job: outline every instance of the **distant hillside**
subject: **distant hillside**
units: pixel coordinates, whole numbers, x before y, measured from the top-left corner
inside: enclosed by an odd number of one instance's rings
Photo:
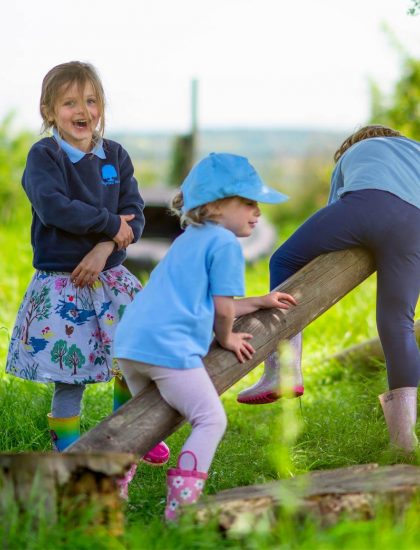
[[[331,159],[334,152],[348,133],[319,130],[269,129],[213,129],[199,131],[197,158],[199,158],[213,152],[230,152],[247,156],[263,174],[271,173],[281,167],[293,180],[296,165],[300,164],[302,160],[308,157],[321,157],[325,159]],[[119,141],[128,150],[139,173],[143,182],[147,184],[166,183],[172,151],[173,141],[176,134],[164,133],[114,133],[108,137]]]
[[[308,155],[331,155],[338,145],[346,136],[340,133],[322,131],[275,129],[270,130],[264,129],[243,130],[208,130],[201,133],[199,142],[201,153],[206,154],[212,151],[227,151],[247,156],[253,159],[253,161],[270,160],[286,157],[302,158]]]
[[[267,129],[212,129],[199,132],[199,145],[198,156],[202,156],[214,151],[226,151],[247,156],[255,160],[270,159],[281,157],[293,157],[301,158],[312,154],[331,155],[347,133],[321,130]],[[125,145],[134,160],[167,159],[170,155],[175,134],[165,133],[116,133],[110,136]]]

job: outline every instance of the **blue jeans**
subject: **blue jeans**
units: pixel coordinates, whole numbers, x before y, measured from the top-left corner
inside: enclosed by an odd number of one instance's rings
[[[376,315],[378,332],[385,355],[390,390],[401,387],[417,387],[420,379],[420,354],[414,334],[414,314],[420,291],[420,210],[389,192],[367,189],[346,193],[336,202],[320,210],[307,220],[273,255],[270,261],[270,287],[274,288],[316,257],[324,253],[355,247],[364,247],[373,254],[377,271],[377,307]]]

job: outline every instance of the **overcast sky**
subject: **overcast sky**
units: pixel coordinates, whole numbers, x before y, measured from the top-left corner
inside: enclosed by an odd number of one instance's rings
[[[420,17],[407,16],[410,0],[90,0],[59,1],[55,0],[15,0],[3,3],[1,11],[2,28],[0,35],[1,61],[0,118],[12,109],[17,111],[16,124],[39,130],[38,100],[43,76],[53,65],[72,60],[89,61],[96,66],[103,80],[108,101],[107,126],[109,130],[127,130],[148,131],[171,130],[184,131],[190,124],[190,80],[195,76],[199,81],[199,127],[311,127],[331,129],[352,129],[365,122],[369,114],[368,82],[371,77],[387,90],[399,75],[399,57],[381,26],[386,23],[397,39],[411,55],[420,56]]]

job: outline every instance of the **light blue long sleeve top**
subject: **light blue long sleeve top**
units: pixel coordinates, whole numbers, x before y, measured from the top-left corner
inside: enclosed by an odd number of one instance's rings
[[[363,140],[351,146],[338,161],[331,178],[331,188],[328,203],[336,202],[345,192],[367,189],[376,189],[389,192],[420,209],[420,143],[404,137],[376,137]]]

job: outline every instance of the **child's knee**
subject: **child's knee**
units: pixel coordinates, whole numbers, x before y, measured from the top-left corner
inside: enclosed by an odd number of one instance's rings
[[[194,415],[194,418],[189,419],[193,428],[199,428],[208,430],[214,434],[216,434],[221,438],[226,430],[227,424],[227,419],[225,411],[221,403],[213,403],[213,404],[204,409],[198,414]]]
[[[221,436],[225,433],[227,426],[227,416],[225,411],[222,405],[213,413],[212,417],[212,421],[211,423]]]

